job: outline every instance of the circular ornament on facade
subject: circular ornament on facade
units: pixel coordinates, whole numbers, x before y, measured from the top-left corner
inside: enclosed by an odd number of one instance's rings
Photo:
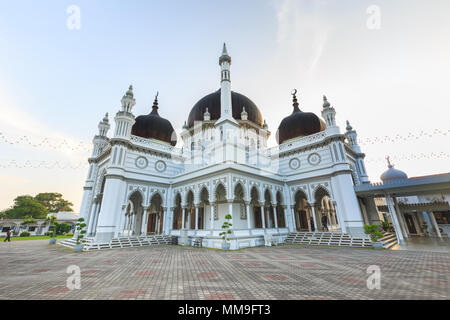
[[[158,172],[162,172],[166,170],[166,163],[164,161],[158,160],[155,164],[155,168]]]
[[[141,156],[137,158],[135,162],[136,166],[137,167],[141,169],[145,169],[148,165],[148,160],[144,157]]]
[[[308,156],[308,162],[312,165],[318,165],[320,163],[321,159],[320,155],[316,153],[313,153]]]
[[[294,158],[289,161],[289,167],[294,170],[299,168],[300,166],[300,160],[298,158]]]

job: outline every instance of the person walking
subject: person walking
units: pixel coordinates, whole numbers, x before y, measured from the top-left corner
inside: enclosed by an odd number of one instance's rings
[[[8,231],[6,237],[4,241],[4,242],[9,241],[7,242],[11,242],[10,238],[12,233],[13,233],[13,230],[11,229],[9,230]]]
[[[327,223],[328,223],[326,215],[323,215],[321,221],[322,219],[322,223],[324,230],[329,231],[328,228]]]

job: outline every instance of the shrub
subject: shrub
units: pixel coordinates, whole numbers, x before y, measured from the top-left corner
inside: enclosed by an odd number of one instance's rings
[[[65,236],[73,236],[73,233],[66,233]]]
[[[70,225],[66,223],[62,223],[54,222],[55,230],[56,234],[58,235],[62,235],[70,231],[71,230],[71,226]]]
[[[365,233],[370,235],[372,241],[375,242],[380,238],[384,237],[383,236],[383,235],[379,230],[379,226],[375,224],[371,225],[364,225],[364,227]]]
[[[84,222],[84,218],[79,218],[76,225],[77,235],[76,244],[78,245],[85,242],[85,240],[83,239],[87,231],[85,229],[86,225],[87,226]]]
[[[229,228],[233,225],[229,222],[232,218],[233,217],[229,214],[228,213],[225,217],[226,221],[224,222],[222,226],[223,232],[219,233],[219,236],[221,236],[225,243],[226,242],[228,241],[228,235],[232,234],[232,230]]]
[[[20,237],[29,237],[30,235],[30,233],[26,231],[24,233],[23,231],[20,235]]]

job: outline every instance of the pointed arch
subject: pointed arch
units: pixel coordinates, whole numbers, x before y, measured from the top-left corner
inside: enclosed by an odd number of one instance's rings
[[[327,197],[331,198],[331,196],[328,190],[322,185],[317,185],[319,186],[316,186],[313,192],[313,198],[316,203],[320,201],[325,196],[329,196]]]
[[[225,185],[221,182],[217,184],[214,190],[214,199],[216,202],[221,201],[226,201],[227,197],[227,189]]]
[[[244,185],[241,181],[239,181],[235,184],[234,189],[233,191],[235,196],[236,192],[236,190],[239,186],[242,190],[242,195],[243,199],[247,199],[247,193],[246,189]]]
[[[234,190],[234,194],[233,195],[235,200],[245,201],[243,200],[246,199],[246,195],[245,190],[242,184],[241,183],[237,183],[235,186]]]

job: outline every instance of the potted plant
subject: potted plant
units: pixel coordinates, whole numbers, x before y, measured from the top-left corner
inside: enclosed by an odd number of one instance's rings
[[[364,225],[364,229],[366,234],[370,235],[372,242],[372,247],[375,248],[381,248],[383,247],[383,243],[382,243],[377,240],[383,237],[383,235],[379,230],[379,229],[378,225],[374,224],[370,225]]]
[[[79,252],[83,250],[85,240],[83,239],[85,234],[86,234],[86,230],[85,229],[86,225],[84,222],[84,218],[79,218],[77,221],[76,228],[77,234],[76,241],[76,245],[74,246],[74,250],[75,252]]]
[[[57,218],[55,215],[51,215],[47,217],[46,220],[49,224],[49,228],[50,234],[51,239],[49,240],[49,244],[55,244],[56,242],[56,228],[55,223]]]
[[[225,217],[226,221],[223,223],[222,227],[223,231],[220,233],[218,234],[223,237],[221,238],[225,241],[222,244],[222,249],[225,250],[229,250],[230,246],[228,235],[232,234],[232,230],[229,228],[233,225],[229,222],[232,218],[233,217],[229,214],[228,213]]]

